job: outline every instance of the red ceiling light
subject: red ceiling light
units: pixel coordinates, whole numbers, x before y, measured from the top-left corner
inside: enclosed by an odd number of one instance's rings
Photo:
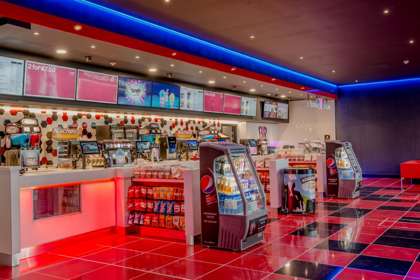
[[[233,67],[232,66],[231,71],[235,71],[236,69],[237,68]]]
[[[77,24],[73,26],[74,30],[79,31],[81,31],[83,29],[82,25]]]

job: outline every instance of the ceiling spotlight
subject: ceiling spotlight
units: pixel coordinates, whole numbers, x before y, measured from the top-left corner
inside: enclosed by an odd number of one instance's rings
[[[305,87],[302,86],[300,89],[303,90],[305,90]]]
[[[248,83],[244,80],[241,82],[244,84]]]
[[[227,77],[225,76],[221,77],[224,79],[227,79]]]
[[[32,34],[35,36],[39,36],[40,34],[40,33],[36,31]]]
[[[389,15],[390,14],[390,10],[387,8],[383,10],[383,14],[385,15]]]
[[[115,61],[111,61],[109,64],[112,66],[115,66],[117,63]]]
[[[260,87],[263,88],[265,86],[262,84],[260,84]]]
[[[236,69],[237,68],[233,67],[232,66],[231,71],[235,71]]]
[[[305,58],[302,56],[300,56],[299,59],[302,60]]]
[[[334,69],[330,71],[333,73],[337,73],[336,72]]]
[[[96,46],[95,45],[91,45],[90,48],[92,49],[96,49]]]
[[[255,35],[251,35],[248,37],[252,40],[256,38]]]
[[[165,3],[170,3],[170,0],[164,0]]]
[[[153,68],[150,68],[149,67],[148,72],[153,73],[155,73],[159,70],[157,68],[151,67]]]
[[[167,72],[167,77],[172,79],[174,76],[174,74],[169,72],[168,74]]]
[[[199,70],[198,73],[201,74],[204,72],[201,70]]]
[[[136,54],[135,59],[139,60],[137,59],[140,59],[140,57],[141,56],[137,55]]]
[[[209,79],[208,84],[214,85],[215,84],[215,80],[210,80]]]
[[[256,92],[256,89],[254,88],[252,88],[248,91],[253,93]]]
[[[272,78],[271,81],[276,81],[276,79],[274,78]]]
[[[267,93],[267,96],[271,96],[271,93]]]
[[[414,39],[410,39],[409,42],[410,45],[412,45],[416,42],[415,41]]]
[[[288,93],[291,94],[293,92],[289,90]]]
[[[82,25],[76,24],[78,25],[74,25],[73,29],[74,27],[74,30],[78,31],[82,30],[83,26],[82,28]]]
[[[359,81],[357,79],[353,82],[358,83]]]
[[[56,52],[57,54],[62,55],[67,54],[67,50],[63,49],[57,49]]]
[[[170,55],[175,56],[178,54],[176,52],[171,52],[173,53]]]
[[[280,96],[282,99],[285,99],[287,96],[283,94]]]
[[[171,66],[172,68],[175,67],[175,64],[170,64],[170,68]]]
[[[406,59],[402,61],[404,62],[403,63],[406,65],[410,63],[410,60]]]

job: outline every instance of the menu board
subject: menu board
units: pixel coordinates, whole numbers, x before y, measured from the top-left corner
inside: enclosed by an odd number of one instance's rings
[[[203,90],[201,89],[185,87],[186,86],[181,86],[180,97],[180,109],[184,110],[197,111],[203,111]]]
[[[256,110],[257,100],[256,98],[248,97],[242,97],[241,100],[241,115],[248,116],[256,116]]]
[[[102,103],[106,103],[117,104],[118,76],[101,73],[84,70],[78,70],[77,96],[77,100]]]
[[[119,77],[118,82],[118,104],[124,105],[143,106],[151,106],[151,92],[152,84],[150,81],[146,81],[134,78],[124,77]]]
[[[24,60],[21,60],[12,58],[2,57],[0,55],[0,94],[15,95],[22,95],[23,85]]]
[[[55,65],[29,61],[26,60],[24,94],[25,96],[40,97],[58,99],[74,100],[75,96],[76,78],[76,69]]]
[[[210,91],[204,91],[204,111],[207,112],[223,113],[223,93],[214,92]]]
[[[223,112],[226,114],[230,114],[239,115],[241,114],[241,97],[236,95],[224,94],[223,108]]]
[[[284,120],[288,121],[288,103],[279,102],[275,102],[265,101],[263,104],[263,118],[274,119]]]
[[[288,120],[289,118],[289,108],[288,103],[277,103],[277,118],[283,120]]]
[[[157,83],[153,82],[152,89],[152,107],[158,108],[173,109],[180,109],[180,86],[176,85],[164,83]]]

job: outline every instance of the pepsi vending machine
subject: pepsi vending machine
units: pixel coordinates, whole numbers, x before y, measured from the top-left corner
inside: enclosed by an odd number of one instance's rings
[[[362,180],[362,170],[353,150],[352,146],[350,142],[334,141],[327,141],[326,146],[327,192],[327,196],[343,198],[355,198],[360,196],[360,188]]]
[[[210,142],[200,144],[200,168],[202,235],[202,245],[238,251],[244,250],[263,240],[263,234],[267,221],[267,213],[265,201],[265,195],[247,148],[243,145],[228,143],[215,143]]]

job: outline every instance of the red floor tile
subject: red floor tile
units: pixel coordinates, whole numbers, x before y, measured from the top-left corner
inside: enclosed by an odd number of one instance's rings
[[[195,279],[221,266],[217,264],[215,264],[202,262],[189,260],[181,260],[167,265],[160,268],[154,271],[155,272],[166,275],[173,276],[183,277],[189,279]]]
[[[159,255],[149,253],[146,253],[139,255],[122,261],[117,263],[117,265],[135,269],[148,270],[152,270],[158,268],[167,264],[173,261],[177,260],[177,258],[167,256]]]
[[[24,280],[58,280],[62,278],[53,277],[55,276],[50,276],[48,275],[35,272],[31,272],[33,273],[26,274],[17,278],[13,278],[13,279]]]
[[[303,236],[289,235],[279,239],[278,242],[286,245],[299,247],[310,248],[321,242],[322,239]]]
[[[404,277],[398,275],[388,274],[370,271],[345,268],[342,272],[337,275],[335,279],[338,280],[357,280],[361,279],[366,280],[402,280]]]
[[[168,245],[168,242],[166,241],[155,240],[149,239],[143,239],[136,241],[123,245],[119,246],[119,248],[134,250],[145,252],[153,250],[163,246]]]
[[[420,279],[420,262],[418,261],[413,264],[413,265],[410,269],[407,275],[408,276],[414,278],[416,278]]]
[[[302,247],[289,246],[284,244],[278,243],[272,243],[257,249],[253,251],[249,254],[276,256],[281,257],[294,258],[302,254],[307,250],[309,249]]]
[[[104,266],[103,264],[87,261],[77,259],[69,261],[60,263],[56,265],[43,269],[38,272],[52,276],[58,276],[56,277],[67,278],[65,279],[76,277],[81,275],[98,269]]]
[[[397,247],[381,245],[377,244],[371,244],[370,246],[365,249],[362,253],[364,255],[379,257],[385,258],[396,259],[400,260],[413,261],[416,259],[417,255],[420,251],[415,249]]]
[[[261,255],[249,254],[244,256],[243,256],[233,262],[228,264],[230,266],[234,266],[240,268],[246,268],[254,270],[262,271],[267,272],[274,272],[281,268],[290,258],[277,256]]]
[[[200,252],[188,258],[192,260],[193,260],[209,262],[211,263],[224,264],[229,262],[241,256],[241,254],[239,253],[229,251],[213,249],[209,249]]]
[[[180,279],[184,279],[182,278],[176,278],[169,276],[153,273],[145,273],[133,279],[134,280],[169,280]]]
[[[149,252],[158,254],[165,255],[182,258],[191,256],[197,253],[206,249],[207,248],[200,246],[202,245],[196,245],[192,246],[184,244],[178,243],[171,243],[173,244],[169,244],[166,246],[156,249]]]
[[[109,248],[111,249],[106,249],[102,251],[91,254],[83,257],[83,259],[92,260],[92,261],[101,262],[109,264],[112,264],[137,255],[141,254],[141,252],[137,251],[123,249],[115,248]]]
[[[51,253],[56,254],[73,257],[80,257],[91,253],[97,251],[101,250],[105,248],[105,246],[101,245],[95,243],[95,239],[94,239],[89,242],[90,241],[85,241],[81,243],[77,242],[63,246],[55,248],[50,251]]]
[[[396,223],[392,225],[392,228],[404,229],[409,230],[413,230],[420,231],[420,224],[416,223],[402,222],[396,222]]]
[[[82,275],[71,280],[126,280],[133,279],[140,275],[144,274],[144,272],[142,271],[115,266],[106,266],[104,267],[99,269]]]
[[[342,241],[355,242],[369,244],[375,241],[379,236],[380,235],[372,234],[367,234],[356,232],[357,233],[352,233],[340,231],[328,237],[331,240],[338,240]]]
[[[304,278],[300,278],[292,276],[285,275],[279,274],[275,274],[275,273],[270,275],[267,277],[263,279],[266,280],[308,280]]]
[[[333,251],[314,248],[297,258],[298,260],[302,260],[312,262],[316,262],[324,264],[339,266],[345,266],[349,264],[357,255],[352,253]]]
[[[245,269],[241,269],[232,267],[224,266],[198,279],[203,280],[220,280],[224,279],[235,280],[260,280],[269,275],[268,273],[250,270]]]

